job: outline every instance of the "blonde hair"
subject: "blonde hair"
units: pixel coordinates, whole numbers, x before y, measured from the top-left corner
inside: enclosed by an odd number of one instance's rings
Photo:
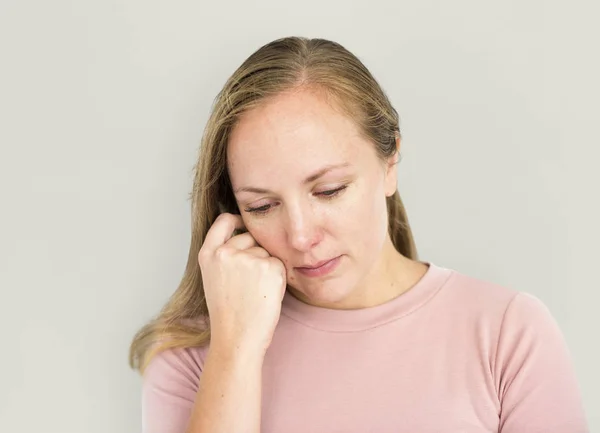
[[[174,348],[204,346],[210,339],[210,329],[202,279],[198,261],[198,254],[209,229],[221,211],[239,213],[229,182],[226,153],[229,136],[240,115],[269,98],[288,90],[305,86],[320,91],[337,102],[337,106],[353,119],[366,138],[373,143],[379,156],[383,160],[397,153],[396,140],[400,136],[398,115],[383,90],[359,59],[338,43],[329,40],[288,37],[270,42],[253,53],[231,76],[215,99],[212,112],[204,130],[191,193],[191,241],[187,264],[181,282],[158,316],[139,330],[132,341],[129,358],[130,366],[142,373],[152,358],[161,351]],[[417,252],[405,209],[397,190],[387,201],[389,233],[395,248],[406,257],[417,260]]]

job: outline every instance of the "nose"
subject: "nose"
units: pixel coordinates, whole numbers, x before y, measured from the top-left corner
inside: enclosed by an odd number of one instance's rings
[[[301,252],[307,252],[320,243],[323,237],[323,233],[315,214],[309,206],[303,207],[298,206],[288,211],[288,223],[287,232],[289,241],[292,247]]]

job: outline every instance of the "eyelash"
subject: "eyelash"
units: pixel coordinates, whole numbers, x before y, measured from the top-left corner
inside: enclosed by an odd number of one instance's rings
[[[326,200],[330,200],[336,197],[348,187],[345,185],[335,189],[324,191],[316,194]],[[246,208],[245,211],[250,213],[259,214],[266,214],[272,206],[270,205],[265,205],[260,207],[252,208]]]

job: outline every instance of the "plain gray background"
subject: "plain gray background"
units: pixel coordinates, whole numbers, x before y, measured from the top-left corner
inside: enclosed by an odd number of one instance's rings
[[[297,35],[335,39],[359,56],[386,89],[399,112],[404,139],[399,188],[407,207],[422,259],[537,295],[546,303],[558,320],[571,348],[592,430],[600,431],[600,329],[598,267],[600,237],[599,108],[600,47],[599,5],[597,1],[514,0],[392,1],[215,2],[187,1],[15,1],[2,0],[0,8],[0,290],[0,339],[0,431],[15,433],[126,433],[140,431],[140,377],[127,366],[128,346],[135,331],[155,314],[179,282],[187,257],[190,227],[188,194],[199,141],[214,96],[234,69],[259,46],[277,37]]]

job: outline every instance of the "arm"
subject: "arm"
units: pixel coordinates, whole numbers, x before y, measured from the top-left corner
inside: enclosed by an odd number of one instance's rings
[[[144,373],[142,396],[142,433],[219,433],[223,432],[258,433],[260,428],[262,357],[251,353],[239,351],[235,354],[230,350],[221,350],[215,346],[208,350],[205,363],[191,349],[178,349],[165,351],[154,358]]]
[[[264,357],[280,317],[281,304],[286,288],[286,269],[284,264],[259,245],[249,232],[234,236],[234,231],[245,228],[241,216],[225,213],[219,215],[207,234],[198,256],[206,303],[210,314],[211,342],[208,348],[172,350],[154,359],[154,366],[149,365],[145,375],[143,433],[259,433],[262,402],[262,368]],[[208,351],[205,362],[199,359],[184,363],[171,359],[176,352],[181,357],[197,355]]]
[[[188,428],[186,433],[260,433],[262,377],[263,356],[247,353],[234,353],[230,350],[211,350],[208,354],[196,401]]]
[[[536,298],[525,293],[520,293],[512,301],[507,308],[500,333],[494,368],[495,381],[501,406],[499,433],[585,433],[589,432],[584,413],[580,393],[568,348],[559,327],[545,305]]]

